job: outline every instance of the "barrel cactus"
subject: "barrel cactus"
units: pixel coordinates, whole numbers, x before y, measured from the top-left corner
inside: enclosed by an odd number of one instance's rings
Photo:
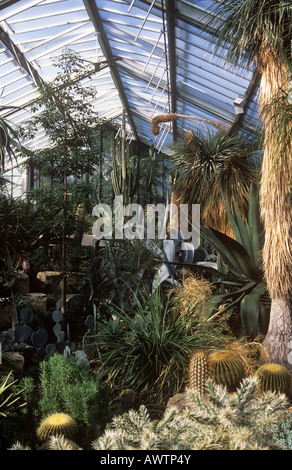
[[[269,391],[279,393],[289,394],[291,383],[291,375],[289,371],[283,366],[279,364],[271,363],[267,363],[260,366],[256,373],[258,380],[260,389],[264,392]]]
[[[188,383],[189,387],[197,392],[202,397],[205,393],[206,382],[209,377],[209,367],[208,354],[204,351],[195,351],[191,356],[189,361],[188,374]]]
[[[217,350],[209,354],[210,373],[210,377],[218,384],[225,386],[231,390],[235,390],[240,384],[245,375],[244,363],[240,355],[235,351],[231,349],[225,349],[223,350]]]
[[[75,435],[78,429],[77,421],[69,415],[65,413],[53,413],[46,417],[41,423],[37,430],[37,436],[40,441],[45,441],[52,436],[56,436],[63,435],[67,439],[72,439]]]

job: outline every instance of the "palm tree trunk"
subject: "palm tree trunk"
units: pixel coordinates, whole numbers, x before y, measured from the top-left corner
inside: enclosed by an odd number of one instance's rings
[[[264,345],[270,357],[272,362],[281,364],[291,370],[292,368],[291,352],[292,348],[292,342],[291,327],[292,323],[291,316],[291,306],[289,300],[283,297],[284,298],[276,298],[272,299],[271,306],[269,329],[264,341]]]
[[[288,77],[287,65],[280,61],[275,52],[266,50],[262,53],[260,67],[262,76],[260,90],[260,104],[265,132],[263,150],[264,148],[261,182],[261,214],[263,218],[265,227],[265,242],[263,250],[263,267],[268,290],[271,298],[270,324],[264,343],[272,362],[284,364],[292,368],[287,362],[289,351],[289,342],[292,338],[292,315],[290,301],[291,290],[292,256],[292,214],[289,196],[289,185],[291,181],[291,161],[292,141],[289,146],[281,144],[279,137],[283,131],[275,122],[274,110],[271,106],[271,99],[280,87],[284,87]]]

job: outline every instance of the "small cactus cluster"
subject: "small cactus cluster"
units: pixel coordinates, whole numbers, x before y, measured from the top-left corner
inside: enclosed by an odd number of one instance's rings
[[[283,366],[279,364],[273,363],[266,363],[259,367],[256,373],[259,382],[259,386],[262,391],[265,392],[269,391],[279,393],[283,393],[288,395],[290,390],[291,384],[291,375],[289,371]]]
[[[44,441],[48,440],[52,436],[56,436],[63,435],[67,439],[72,439],[75,435],[78,429],[77,421],[69,415],[65,413],[53,413],[46,417],[41,423],[37,430],[37,436],[40,441]]]
[[[225,386],[230,392],[235,391],[246,376],[246,372],[244,362],[242,356],[237,351],[230,348],[214,350],[209,353],[206,351],[197,351],[192,354],[189,361],[188,370],[188,387],[196,391],[200,396],[204,396],[205,392],[206,383],[208,379],[213,380],[216,384]],[[274,363],[265,363],[257,368],[255,375],[258,383],[258,387],[261,392],[273,392],[283,394],[289,396],[291,392],[292,380],[291,374],[287,368],[282,365]]]
[[[245,372],[243,362],[239,354],[231,349],[226,349],[224,350],[219,350],[209,353],[205,351],[200,351],[194,352],[189,361],[188,384],[191,389],[195,390],[202,396],[204,395],[206,382],[209,378],[231,390],[237,389],[241,381],[245,376]]]

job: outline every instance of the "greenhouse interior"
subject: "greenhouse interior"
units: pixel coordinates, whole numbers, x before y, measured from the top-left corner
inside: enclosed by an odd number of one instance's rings
[[[147,451],[147,458],[161,450],[190,456],[194,450],[292,450],[292,137],[292,3],[278,0],[0,0],[0,390],[0,450],[72,450],[129,451]]]

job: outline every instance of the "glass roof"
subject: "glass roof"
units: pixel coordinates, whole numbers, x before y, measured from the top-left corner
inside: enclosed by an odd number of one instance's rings
[[[127,135],[130,140],[135,139],[154,146],[160,151],[169,152],[169,146],[179,133],[200,126],[215,128],[213,124],[219,122],[227,126],[239,125],[245,132],[253,132],[258,125],[257,100],[257,74],[255,70],[232,66],[226,63],[224,50],[214,53],[214,32],[204,27],[211,12],[211,1],[205,0],[1,0],[0,5],[0,113],[16,124],[23,124],[30,117],[28,105],[38,97],[38,80],[53,80],[57,71],[52,61],[67,48],[79,52],[84,59],[96,63],[107,62],[86,81],[97,88],[97,96],[93,104],[99,116],[116,122],[117,127],[121,127],[123,108],[127,118]],[[179,115],[175,122],[161,124],[159,135],[152,134],[151,121],[156,115],[174,113]],[[23,142],[27,147],[34,149],[46,146],[47,140],[41,128],[38,135],[31,141]],[[246,98],[245,112],[239,115],[235,113],[234,100],[242,95]]]

